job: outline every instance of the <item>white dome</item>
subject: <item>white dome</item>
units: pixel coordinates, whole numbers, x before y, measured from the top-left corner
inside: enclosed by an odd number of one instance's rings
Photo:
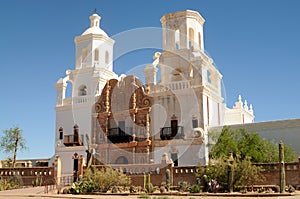
[[[83,34],[82,32],[82,35],[93,34],[101,35],[108,36],[101,28],[97,27],[92,27],[88,28]]]
[[[101,17],[98,14],[94,13],[94,14],[90,16],[90,28],[89,28],[81,35],[94,34],[108,36],[100,27],[100,21]]]

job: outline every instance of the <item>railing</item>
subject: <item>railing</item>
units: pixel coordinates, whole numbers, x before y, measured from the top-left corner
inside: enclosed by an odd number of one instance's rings
[[[162,85],[166,87],[170,90],[177,90],[190,88],[190,82],[188,81],[176,81],[172,82],[163,84]]]
[[[125,131],[119,128],[112,128],[108,129],[108,138],[112,143],[116,143],[129,142],[133,140],[132,132],[132,128],[131,127],[127,127],[126,126]]]
[[[64,145],[67,146],[83,146],[84,136],[82,135],[74,136],[76,135],[64,135]]]
[[[133,128],[131,127],[127,127],[126,126],[125,131],[120,128],[112,128],[108,129],[108,139],[113,143],[122,143],[129,142],[133,141]],[[144,127],[136,127],[135,130],[135,141],[140,142],[146,141],[147,140],[146,135],[146,128]]]
[[[176,139],[180,139],[184,138],[185,134],[184,136],[184,130],[183,126],[178,126],[177,129],[173,129],[170,127],[165,127],[161,128],[160,132],[160,136],[161,140],[167,140]]]
[[[86,103],[93,103],[97,101],[99,97],[100,96],[78,96],[80,97],[67,98],[63,99],[63,105],[81,104]]]
[[[68,176],[65,176],[61,177],[58,179],[54,178],[51,180],[46,181],[45,184],[44,193],[47,194],[52,191],[57,190],[61,189],[60,188],[72,185],[72,184],[74,181],[74,176],[72,175]]]

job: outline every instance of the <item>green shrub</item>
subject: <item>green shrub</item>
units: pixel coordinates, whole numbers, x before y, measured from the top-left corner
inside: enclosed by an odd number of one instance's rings
[[[188,182],[184,181],[180,181],[179,183],[178,181],[178,187],[180,192],[183,192],[188,191],[189,187]]]
[[[189,190],[191,194],[192,193],[199,193],[200,191],[200,187],[198,185],[194,185],[192,186],[191,186]]]
[[[12,178],[6,179],[0,179],[0,191],[15,189],[19,188],[20,186],[17,178],[13,177]]]
[[[71,192],[75,194],[86,193],[96,192],[100,192],[104,193],[111,189],[112,187],[117,186],[127,187],[130,183],[130,179],[124,174],[109,167],[103,168],[99,170],[95,167],[91,167],[85,171],[85,175],[83,177],[82,181],[77,182],[73,183],[72,187],[71,188]]]

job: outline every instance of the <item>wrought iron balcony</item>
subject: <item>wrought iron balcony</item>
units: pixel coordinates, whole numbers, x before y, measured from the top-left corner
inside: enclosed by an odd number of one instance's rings
[[[83,135],[79,135],[75,136],[76,135],[64,135],[64,145],[67,146],[83,146],[83,137],[84,139]]]
[[[183,126],[178,126],[177,128],[165,127],[161,128],[160,132],[160,136],[161,140],[167,140],[176,139],[180,139],[184,138],[185,134],[184,136],[184,130]]]
[[[133,140],[132,132],[132,128],[130,127],[126,128],[125,127],[125,132],[123,129],[119,128],[112,128],[108,129],[108,136],[107,136],[109,140],[113,143],[120,143],[129,142]]]

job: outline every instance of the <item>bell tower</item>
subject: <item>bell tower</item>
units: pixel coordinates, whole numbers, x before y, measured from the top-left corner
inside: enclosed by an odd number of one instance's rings
[[[109,37],[100,27],[100,21],[101,17],[95,13],[90,16],[90,27],[83,32],[81,36],[75,37],[76,51],[76,69],[86,68],[90,67],[103,68],[110,70],[108,71],[113,71],[113,66],[112,62],[113,58],[113,50],[114,40]]]
[[[89,17],[90,21],[90,26],[79,36],[75,37],[74,41],[75,41],[76,52],[75,59],[76,59],[74,68],[66,71],[66,76],[58,80],[55,85],[57,93],[56,98],[56,144],[55,153],[61,157],[64,165],[62,172],[65,173],[72,171],[72,165],[68,162],[74,153],[69,147],[77,146],[82,148],[75,150],[76,154],[84,156],[86,155],[83,145],[85,142],[85,136],[92,138],[92,124],[95,118],[94,110],[93,106],[98,99],[106,82],[111,79],[119,77],[113,71],[113,52],[114,40],[109,37],[100,27],[100,20],[101,18],[96,12]]]
[[[162,24],[163,31],[163,52],[160,58],[161,74],[161,82],[164,83],[169,82],[190,80],[194,78],[193,71],[193,67],[191,62],[194,57],[200,57],[201,53],[203,54],[204,50],[203,28],[205,21],[204,19],[198,12],[189,10],[186,10],[177,12],[164,15],[160,20]]]
[[[170,51],[174,51],[182,49],[187,49],[204,50],[203,33],[203,27],[205,20],[198,12],[189,10],[185,10],[183,11],[177,12],[164,15],[160,20],[162,24],[163,32],[163,50]]]

